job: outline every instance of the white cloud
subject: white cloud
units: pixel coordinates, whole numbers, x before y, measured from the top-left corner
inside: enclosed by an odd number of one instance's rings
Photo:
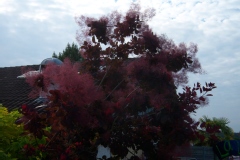
[[[41,21],[41,22],[46,20],[48,19],[50,15],[49,11],[41,9],[38,9],[34,10],[32,13],[31,11],[31,15],[29,12],[24,12],[19,14],[20,18],[25,19],[31,19],[35,21]]]
[[[15,6],[14,0],[1,0],[0,3],[0,14],[6,15],[11,13],[15,11],[14,5]]]

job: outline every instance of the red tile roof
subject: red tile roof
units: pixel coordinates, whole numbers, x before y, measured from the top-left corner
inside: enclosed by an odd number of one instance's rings
[[[38,70],[39,69],[39,65],[31,65],[27,66],[23,66],[9,67],[0,68],[0,103],[2,104],[10,110],[18,108],[23,104],[36,104],[35,99],[29,98],[29,96],[28,96],[31,90],[31,87],[26,83],[24,78],[16,78],[21,75],[22,75],[22,71],[21,71],[23,67],[26,68],[30,68],[34,70]]]

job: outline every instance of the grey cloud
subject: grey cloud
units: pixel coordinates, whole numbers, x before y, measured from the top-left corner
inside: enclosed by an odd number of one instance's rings
[[[46,21],[37,21],[33,19],[23,19],[19,16],[13,15],[6,16],[0,15],[1,19],[6,22],[0,26],[0,31],[1,37],[0,41],[1,53],[1,60],[0,67],[11,66],[31,64],[36,64],[40,63],[43,59],[51,56],[54,51],[57,53],[63,50],[67,43],[72,43],[75,39],[77,27],[75,23],[74,18],[70,16],[66,16],[59,17],[56,13]]]

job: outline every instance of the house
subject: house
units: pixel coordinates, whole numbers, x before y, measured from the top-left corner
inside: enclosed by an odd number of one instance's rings
[[[40,64],[41,65],[34,65],[20,66],[8,67],[0,68],[0,104],[1,104],[5,107],[7,107],[9,111],[19,108],[23,104],[37,106],[43,103],[40,99],[42,97],[30,98],[29,95],[32,89],[26,81],[25,76],[22,72],[23,70],[27,70],[32,69],[31,73],[33,74],[41,72],[41,71],[45,66],[46,65],[50,63],[54,63],[58,65],[62,65],[62,62],[56,58],[48,58],[43,60]]]
[[[21,75],[22,75],[22,69],[25,68],[30,68],[34,70],[38,70],[39,66],[40,65],[29,65],[27,66],[22,66],[8,67],[0,68],[0,102],[3,106],[8,108],[8,110],[11,110],[19,108],[22,104],[36,104],[37,106],[37,102],[35,100],[38,98],[30,98],[29,95],[32,89],[31,88],[24,78],[16,78]]]

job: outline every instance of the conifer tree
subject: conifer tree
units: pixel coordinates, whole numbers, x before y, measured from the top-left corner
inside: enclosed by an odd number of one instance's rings
[[[52,56],[52,57],[60,59],[62,61],[64,61],[65,58],[69,58],[72,62],[78,62],[82,61],[82,58],[79,52],[79,48],[78,47],[75,43],[71,43],[73,44],[71,45],[68,43],[65,49],[65,51],[64,49],[62,53],[61,51],[58,55],[54,52]]]

